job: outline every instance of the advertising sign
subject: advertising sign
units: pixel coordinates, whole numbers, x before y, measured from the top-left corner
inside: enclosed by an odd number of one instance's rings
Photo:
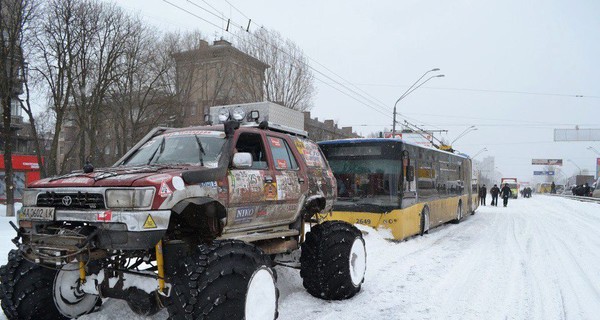
[[[562,166],[563,164],[563,160],[561,159],[532,159],[532,165],[551,165]]]
[[[554,129],[554,141],[600,141],[600,129]]]
[[[534,175],[543,175],[554,176],[555,172],[553,171],[533,171]]]
[[[597,158],[597,163],[596,176],[597,180],[600,176],[600,158]]]

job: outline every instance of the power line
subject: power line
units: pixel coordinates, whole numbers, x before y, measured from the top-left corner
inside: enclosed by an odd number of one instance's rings
[[[518,94],[530,95],[551,96],[569,97],[580,98],[588,98],[599,99],[600,96],[593,95],[571,94],[546,93],[540,92],[519,91],[511,90],[501,90],[487,89],[465,88],[439,87],[434,87],[429,86],[425,87],[421,87],[424,89],[439,90],[466,91],[479,92],[495,93]],[[389,87],[407,87],[403,86],[391,84],[380,84],[358,83],[355,85],[362,86]]]

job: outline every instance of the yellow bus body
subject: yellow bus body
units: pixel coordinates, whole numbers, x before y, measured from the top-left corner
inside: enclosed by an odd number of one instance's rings
[[[339,220],[354,224],[366,225],[379,230],[386,229],[390,230],[394,240],[403,240],[419,234],[421,230],[421,214],[425,206],[429,206],[430,216],[430,229],[442,224],[456,219],[459,200],[462,201],[463,217],[469,214],[468,205],[468,195],[461,196],[452,197],[425,202],[422,202],[403,209],[397,209],[384,213],[359,212],[339,211],[334,211],[324,217],[324,220]]]

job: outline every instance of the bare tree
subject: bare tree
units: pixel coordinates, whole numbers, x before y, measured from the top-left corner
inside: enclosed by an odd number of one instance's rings
[[[74,60],[80,49],[77,44],[78,40],[73,30],[77,17],[76,13],[78,2],[74,0],[51,0],[44,5],[41,17],[36,30],[34,43],[32,47],[34,58],[31,62],[31,71],[41,78],[47,90],[50,110],[54,113],[55,120],[49,155],[46,167],[48,175],[56,175],[59,170],[58,158],[59,154],[59,139],[73,93],[74,65]]]
[[[4,153],[6,197],[7,211],[7,216],[14,216],[14,191],[12,157],[12,141],[14,132],[12,129],[12,113],[13,101],[18,108],[18,96],[21,92],[22,83],[26,81],[25,76],[22,72],[24,62],[22,50],[24,39],[24,35],[28,28],[34,13],[35,7],[33,0],[2,0],[0,5],[0,96],[3,120],[2,135]]]
[[[156,35],[157,31],[146,26],[140,22],[132,30],[125,49],[125,54],[120,58],[123,69],[121,76],[117,78],[110,90],[110,96],[108,104],[112,114],[111,122],[115,135],[122,138],[117,140],[117,155],[112,157],[124,154],[131,146],[148,132],[151,128],[156,126],[174,113],[173,107],[174,97],[171,86],[172,80],[167,77],[169,70],[173,64],[171,55],[164,52],[165,47]]]
[[[301,111],[309,111],[313,105],[313,98],[316,91],[314,84],[314,77],[308,65],[307,59],[300,48],[293,41],[283,38],[278,32],[261,28],[253,33],[241,31],[237,40],[236,47],[270,66],[265,75],[264,90],[267,100],[280,103],[289,108]],[[257,79],[250,77],[246,79],[247,83],[251,83]]]

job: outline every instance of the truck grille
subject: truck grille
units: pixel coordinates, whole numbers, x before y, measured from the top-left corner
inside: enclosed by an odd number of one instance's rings
[[[76,193],[65,193],[47,192],[38,194],[37,201],[37,206],[44,207],[54,207],[58,209],[68,210],[87,209],[106,209],[103,194],[99,193],[78,192]]]

